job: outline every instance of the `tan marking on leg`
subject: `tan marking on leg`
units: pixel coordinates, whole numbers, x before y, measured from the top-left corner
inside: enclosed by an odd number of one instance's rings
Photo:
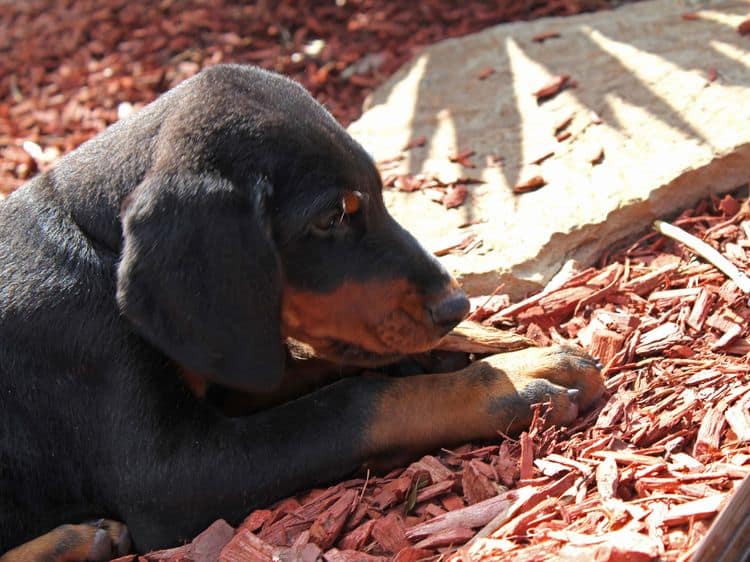
[[[0,562],[76,562],[90,560],[96,534],[99,530],[106,530],[113,544],[117,545],[125,528],[122,524],[114,521],[104,520],[105,526],[97,526],[92,524],[62,525],[39,537],[15,548],[0,557]]]
[[[375,406],[376,414],[366,440],[367,452],[375,457],[403,451],[418,453],[442,446],[448,446],[472,440],[495,438],[498,431],[515,433],[527,427],[532,417],[531,402],[551,400],[552,408],[550,419],[552,423],[568,423],[577,415],[579,404],[585,410],[603,393],[603,381],[592,360],[581,352],[559,347],[529,349],[498,355],[479,361],[460,371],[439,375],[424,375],[395,379]],[[568,388],[580,391],[576,397],[568,393]]]

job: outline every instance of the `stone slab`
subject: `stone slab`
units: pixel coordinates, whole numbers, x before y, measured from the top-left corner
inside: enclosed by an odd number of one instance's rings
[[[470,193],[463,205],[450,211],[432,201],[426,193],[388,190],[385,197],[392,213],[430,249],[464,233],[475,232],[483,244],[464,255],[449,255],[441,258],[471,294],[488,294],[501,284],[514,298],[543,286],[569,259],[589,264],[616,241],[644,229],[655,217],[667,217],[711,193],[719,194],[738,187],[750,178],[750,36],[739,35],[735,27],[750,15],[750,1],[679,2],[674,0],[656,0],[631,4],[606,12],[501,25],[470,36],[445,41],[426,49],[371,95],[364,115],[348,129],[379,160],[405,156],[389,173],[428,174],[447,182],[462,178],[480,179],[483,183],[469,186]],[[577,85],[540,104],[533,93],[554,76],[568,74]],[[521,178],[541,174],[548,184],[531,193],[514,194],[512,188]],[[554,128],[572,114],[568,140],[556,141]],[[449,161],[449,157],[467,149],[475,151],[467,166]],[[401,152],[408,141],[425,136],[425,145]],[[560,35],[542,42],[534,41],[535,36],[550,31]],[[602,148],[604,159],[596,166],[589,161]],[[486,221],[459,231],[459,225],[477,220]],[[531,163],[546,152],[555,153],[537,165]],[[687,10],[695,11],[697,20],[682,17]]]

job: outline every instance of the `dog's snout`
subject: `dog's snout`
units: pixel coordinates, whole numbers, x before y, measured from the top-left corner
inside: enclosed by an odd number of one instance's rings
[[[447,333],[466,317],[470,308],[470,303],[465,293],[459,289],[455,289],[448,293],[443,295],[428,306],[433,323]]]

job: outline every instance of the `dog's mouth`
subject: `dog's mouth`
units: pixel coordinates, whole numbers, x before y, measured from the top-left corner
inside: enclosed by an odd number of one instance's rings
[[[391,353],[386,354],[373,352],[351,343],[340,341],[331,341],[325,353],[330,355],[327,359],[343,364],[364,367],[377,367],[393,363],[404,357],[403,354]]]
[[[290,340],[294,356],[309,357],[313,356],[342,365],[357,367],[378,367],[397,362],[404,357],[404,353],[384,353],[374,352],[352,343],[341,340],[327,338],[309,342],[304,342],[297,340]]]

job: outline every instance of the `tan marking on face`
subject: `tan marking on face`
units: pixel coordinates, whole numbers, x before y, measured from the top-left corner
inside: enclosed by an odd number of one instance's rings
[[[435,345],[440,337],[426,309],[424,299],[407,280],[399,280],[359,282],[348,281],[330,293],[322,294],[286,287],[282,299],[282,334],[310,344],[319,352],[333,341],[354,345],[376,354],[401,354],[422,352]]]

